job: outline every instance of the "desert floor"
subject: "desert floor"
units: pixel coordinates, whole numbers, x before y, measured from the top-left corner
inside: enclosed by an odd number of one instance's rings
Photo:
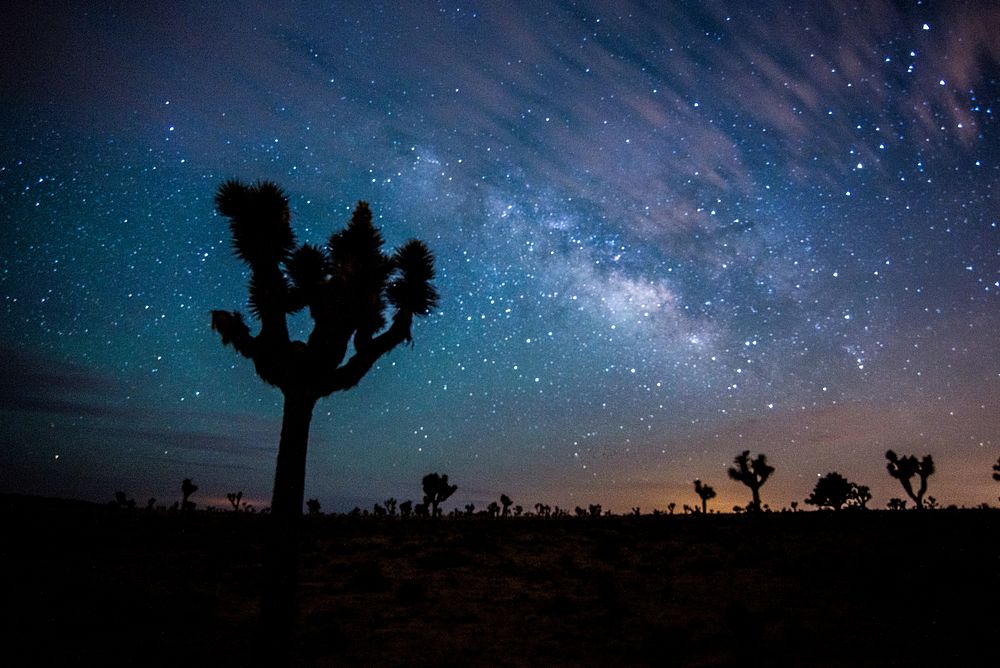
[[[938,510],[922,512],[857,511],[698,516],[409,520],[304,517],[295,666],[995,666],[1000,648],[1000,510]],[[9,666],[252,666],[260,630],[257,612],[265,515],[197,512],[188,517],[149,514],[75,502],[0,495],[3,663]]]

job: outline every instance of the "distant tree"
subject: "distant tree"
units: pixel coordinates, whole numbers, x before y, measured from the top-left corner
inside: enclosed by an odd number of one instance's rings
[[[500,501],[502,508],[502,517],[508,517],[510,513],[510,507],[513,503],[510,497],[505,494],[501,494]]]
[[[602,513],[602,506],[599,504],[588,504],[588,512],[591,517],[600,517]]]
[[[633,517],[640,517],[641,515],[641,511],[640,507],[632,507],[632,511],[631,513]]]
[[[859,485],[855,483],[851,483],[852,487],[850,496],[848,500],[848,507],[862,509],[867,509],[867,505],[872,497],[869,486]]]
[[[791,500],[790,505],[792,512],[796,512],[798,508],[798,504],[799,505],[797,501],[792,501]]]
[[[471,517],[474,515],[475,509],[475,505],[471,503],[464,506],[466,516]]]
[[[675,502],[671,502],[667,504],[667,508],[670,515],[673,515],[675,511],[676,507],[676,503]]]
[[[994,481],[1000,482],[1000,457],[998,457],[997,463],[992,466],[993,470],[992,477]],[[997,498],[1000,500],[1000,497]]]
[[[536,510],[536,514],[540,517],[548,518],[551,514],[551,507],[545,504],[540,503],[536,503],[534,507]]]
[[[413,508],[413,503],[410,499],[399,504],[399,511],[402,518],[407,518],[411,515]]]
[[[114,500],[111,504],[118,507],[127,509],[134,510],[136,506],[136,502],[134,498],[127,497],[126,493],[122,491],[116,491]]]
[[[488,505],[486,511],[490,518],[495,518],[499,516],[501,511],[499,504],[495,501],[491,501]]]
[[[234,512],[239,512],[241,500],[244,492],[240,491],[235,493],[227,493],[227,498],[230,503],[233,507]]]
[[[387,514],[391,517],[395,517],[397,508],[397,501],[395,498],[391,497],[384,501],[383,506],[385,507]]]
[[[576,516],[579,517],[585,517],[588,515],[587,510],[579,506],[576,506],[574,511]]]
[[[155,497],[151,497],[147,500],[147,504],[145,510],[148,513],[152,513],[155,508],[156,501]]]
[[[761,454],[751,459],[749,450],[745,450],[734,458],[735,468],[730,467],[727,471],[730,478],[749,487],[752,493],[752,502],[745,510],[758,512],[761,510],[760,495],[759,490],[766,482],[775,469],[767,463],[766,456]]]
[[[422,486],[424,494],[424,505],[429,506],[431,517],[436,517],[440,516],[440,512],[439,505],[453,494],[457,489],[457,485],[450,485],[448,481],[448,474],[440,475],[437,473],[432,473],[423,477],[422,482]]]
[[[321,504],[317,499],[313,498],[314,499],[309,499],[306,503],[309,515],[315,516],[320,514]]]
[[[274,518],[266,552],[262,613],[270,632],[265,638],[278,661],[287,655],[294,615],[298,557],[297,522],[302,510],[309,429],[314,406],[320,398],[355,387],[382,356],[411,339],[413,318],[428,315],[437,305],[433,256],[423,242],[410,240],[389,256],[383,250],[384,241],[367,203],[359,201],[346,228],[333,234],[324,246],[298,245],[291,226],[288,200],[279,186],[266,180],[251,186],[231,179],[219,187],[214,198],[218,212],[228,219],[235,255],[249,267],[249,308],[261,325],[255,337],[238,311],[212,310],[210,323],[225,345],[232,345],[239,354],[252,360],[259,378],[283,391],[284,407],[271,507]],[[286,316],[307,309],[314,324],[306,342],[290,339]]]
[[[890,510],[894,511],[898,511],[905,510],[907,504],[906,500],[897,497],[893,497],[888,500],[886,507]]]
[[[192,483],[191,479],[187,478],[182,481],[181,489],[182,495],[181,511],[190,511],[194,509],[196,505],[195,503],[189,501],[189,497],[195,493],[198,489],[198,486]]]
[[[694,490],[701,500],[702,506],[702,513],[707,514],[707,501],[716,497],[716,491],[710,485],[701,483],[700,479],[694,479]]]
[[[924,509],[923,497],[927,489],[927,478],[936,471],[931,454],[925,455],[920,461],[913,455],[900,457],[892,450],[888,450],[885,455],[888,461],[887,470],[891,476],[899,480],[905,492],[914,502],[916,510]],[[916,475],[919,479],[919,487],[915,492],[910,480]]]
[[[839,510],[846,506],[852,495],[853,484],[837,472],[831,472],[818,479],[810,496],[805,499],[805,503],[822,508],[829,508],[833,510]]]
[[[520,517],[524,514],[524,510],[523,506],[519,505],[515,505],[513,509],[513,513],[514,517]]]

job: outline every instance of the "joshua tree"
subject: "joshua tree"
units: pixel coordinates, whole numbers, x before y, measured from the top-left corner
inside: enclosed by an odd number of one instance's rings
[[[424,494],[424,505],[429,507],[430,513],[432,517],[436,517],[440,516],[439,504],[451,496],[457,489],[457,485],[449,485],[447,474],[440,475],[434,472],[423,477],[422,482],[422,486]]]
[[[125,492],[121,491],[115,491],[115,498],[111,505],[116,505],[121,508],[126,508],[132,511],[136,506],[136,502],[134,498],[128,498]]]
[[[510,513],[510,507],[513,503],[511,499],[505,494],[501,494],[500,501],[502,508],[502,517],[508,517]]]
[[[437,304],[432,255],[422,241],[410,240],[390,256],[384,252],[381,232],[374,226],[367,202],[359,202],[345,230],[334,233],[324,247],[297,243],[291,227],[288,200],[276,183],[262,182],[251,186],[229,180],[219,188],[214,199],[219,212],[229,220],[235,253],[250,268],[249,297],[250,312],[260,321],[260,332],[253,337],[240,312],[212,310],[212,328],[220,334],[223,345],[232,345],[237,352],[253,361],[258,376],[284,393],[284,410],[272,502],[272,514],[288,519],[301,514],[308,435],[312,411],[319,398],[354,387],[381,357],[403,342],[410,342],[413,317],[427,315]],[[290,340],[286,316],[307,308],[315,324],[306,342]],[[386,318],[386,309],[392,305],[391,319]]]
[[[191,479],[187,478],[182,481],[181,491],[182,489],[182,499],[181,510],[186,511],[193,510],[196,504],[189,501],[189,497],[198,490],[198,486],[192,483]]]
[[[907,502],[903,499],[893,497],[887,502],[886,507],[890,510],[896,511],[905,510]]]
[[[492,518],[496,518],[500,513],[500,508],[499,504],[495,501],[491,501],[488,505],[486,510],[489,517]]]
[[[750,459],[750,450],[745,450],[734,458],[734,463],[738,466],[734,468],[729,468],[727,472],[730,478],[749,487],[752,493],[752,503],[746,507],[748,511],[760,511],[761,507],[759,490],[768,479],[775,469],[767,463],[765,454],[759,454],[756,458]]]
[[[702,504],[702,513],[707,515],[707,501],[716,497],[716,492],[710,485],[704,484],[698,479],[694,479],[694,487],[696,494],[700,497]]]
[[[391,497],[383,503],[389,517],[394,517],[396,516],[397,501],[395,498]]]
[[[1000,482],[1000,458],[998,458],[997,463],[992,466],[993,470],[992,477],[994,481]]]
[[[411,515],[413,508],[413,503],[410,499],[399,504],[399,508],[400,514],[402,518],[407,518]]]
[[[676,507],[676,503],[674,502],[670,502],[667,504],[668,514],[673,515],[675,511]]]
[[[236,493],[227,493],[227,498],[231,505],[233,506],[234,512],[238,512],[240,507],[240,503],[243,495],[243,491],[240,491]]]
[[[863,509],[867,509],[867,503],[871,500],[872,496],[868,486],[860,485],[851,482],[851,493],[848,502],[848,507]]]
[[[314,406],[320,398],[355,387],[380,358],[403,342],[410,342],[413,318],[430,314],[438,300],[433,284],[433,256],[422,242],[411,239],[390,256],[383,252],[383,239],[366,202],[358,203],[346,228],[332,235],[325,246],[298,245],[291,227],[288,200],[277,184],[266,182],[248,185],[232,180],[221,184],[214,198],[218,212],[228,219],[236,256],[249,267],[249,308],[260,323],[259,333],[253,336],[239,311],[212,310],[211,323],[224,345],[232,345],[239,354],[250,359],[261,379],[283,391],[284,407],[271,507],[274,516],[268,569],[276,581],[268,577],[261,611],[282,628],[276,639],[279,652],[284,652],[294,609],[297,555],[296,524],[302,510],[309,427]],[[289,334],[286,316],[307,309],[314,323],[307,341],[292,341]]]
[[[927,478],[935,472],[934,462],[931,455],[926,455],[919,461],[912,455],[900,457],[892,450],[888,450],[885,455],[888,461],[887,468],[890,475],[899,480],[904,490],[913,501],[917,510],[924,508],[923,498],[927,488]],[[915,493],[910,479],[915,475],[919,477],[919,487]]]
[[[316,499],[309,499],[306,503],[307,508],[310,515],[320,515],[321,503]]]

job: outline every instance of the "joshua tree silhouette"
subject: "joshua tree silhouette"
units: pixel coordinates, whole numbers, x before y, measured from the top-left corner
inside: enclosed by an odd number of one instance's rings
[[[251,186],[231,179],[220,186],[214,198],[218,212],[228,219],[236,256],[249,266],[249,308],[260,323],[259,333],[254,337],[239,311],[212,310],[210,322],[222,341],[253,362],[259,378],[283,391],[284,408],[271,505],[273,519],[269,569],[275,580],[266,577],[262,614],[288,632],[293,618],[297,559],[296,524],[302,513],[308,435],[313,409],[319,398],[354,387],[383,355],[410,339],[413,317],[428,315],[437,303],[432,254],[421,241],[410,240],[389,256],[382,249],[384,242],[367,203],[359,201],[346,228],[333,234],[324,247],[297,243],[291,226],[288,199],[275,183],[264,181]],[[306,342],[290,340],[286,316],[307,308],[314,324]],[[387,307],[392,306],[391,319],[386,318]]]
[[[320,515],[321,503],[316,499],[309,499],[306,503],[307,508],[310,515]]]
[[[502,508],[502,517],[508,517],[510,513],[510,507],[513,503],[510,497],[505,494],[501,494],[500,501]]]
[[[238,512],[240,508],[240,503],[243,495],[242,491],[234,493],[227,493],[226,496],[228,500],[233,507],[234,512]]]
[[[734,468],[729,468],[727,472],[730,478],[749,487],[752,493],[752,503],[747,507],[747,511],[760,511],[761,507],[759,490],[768,479],[775,469],[767,463],[765,454],[759,454],[756,458],[750,459],[750,451],[746,450],[734,458],[734,463],[738,466]]]
[[[912,455],[900,457],[892,450],[888,450],[885,455],[888,461],[887,470],[891,476],[899,480],[904,490],[913,501],[917,510],[924,509],[923,497],[927,489],[927,478],[935,472],[935,467],[931,454],[926,455],[919,461]],[[919,477],[919,487],[915,493],[910,479],[915,475]]]
[[[264,181],[252,186],[229,180],[218,189],[215,200],[218,211],[229,220],[235,253],[250,268],[249,297],[250,312],[260,320],[260,332],[254,337],[239,312],[212,310],[212,325],[226,345],[252,360],[261,379],[283,391],[285,402],[272,502],[272,515],[286,517],[301,515],[309,427],[314,403],[329,394],[354,387],[379,358],[403,342],[410,342],[413,317],[427,315],[437,304],[432,254],[420,240],[409,240],[391,256],[384,254],[382,233],[373,225],[368,203],[359,201],[346,228],[333,234],[324,248],[304,243],[296,248],[287,197],[276,184]],[[290,340],[286,317],[307,307],[315,325],[306,342]],[[389,304],[394,308],[390,325],[385,313]]]
[[[998,458],[997,463],[992,466],[993,470],[992,477],[994,481],[1000,482],[1000,458]]]
[[[439,517],[441,512],[439,508],[439,504],[451,496],[457,489],[457,485],[449,485],[447,474],[440,475],[434,472],[423,477],[422,482],[422,486],[424,494],[424,505],[428,507],[432,517]]]
[[[198,489],[198,486],[192,483],[191,479],[187,478],[182,481],[182,498],[181,511],[188,511],[193,510],[196,504],[189,501],[189,497],[195,493]]]
[[[399,510],[401,518],[408,518],[411,514],[413,510],[413,504],[412,500],[407,500],[399,503]]]
[[[716,492],[710,485],[704,484],[698,479],[694,479],[694,487],[696,494],[700,497],[702,504],[702,513],[707,514],[707,501],[716,497]]]

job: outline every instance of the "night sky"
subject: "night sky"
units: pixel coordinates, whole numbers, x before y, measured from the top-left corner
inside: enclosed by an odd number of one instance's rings
[[[884,450],[935,457],[929,493],[945,504],[997,503],[990,468],[1000,454],[1000,8],[995,2],[600,3],[596,2],[306,3],[294,8],[244,3],[11,3],[0,26],[0,298],[0,490],[108,501],[117,490],[170,505],[188,476],[201,486],[193,501],[222,507],[225,493],[240,490],[260,507],[269,504],[282,398],[210,330],[210,309],[246,310],[246,267],[233,256],[226,221],[214,212],[213,192],[227,178],[276,180],[288,193],[299,241],[321,242],[346,222],[356,201],[368,200],[391,248],[411,237],[425,239],[437,256],[440,308],[414,326],[414,346],[394,349],[355,389],[320,400],[312,425],[305,496],[340,511],[394,497],[419,499],[422,475],[446,472],[460,489],[445,506],[484,505],[507,492],[517,504],[602,505],[619,512],[697,502],[690,482],[697,477],[716,487],[715,509],[749,501],[749,491],[724,473],[738,451],[764,452],[777,470],[761,494],[774,509],[803,500],[820,474],[835,470],[873,490],[873,508],[904,492],[885,470]],[[310,323],[304,314],[292,323],[303,337]]]

